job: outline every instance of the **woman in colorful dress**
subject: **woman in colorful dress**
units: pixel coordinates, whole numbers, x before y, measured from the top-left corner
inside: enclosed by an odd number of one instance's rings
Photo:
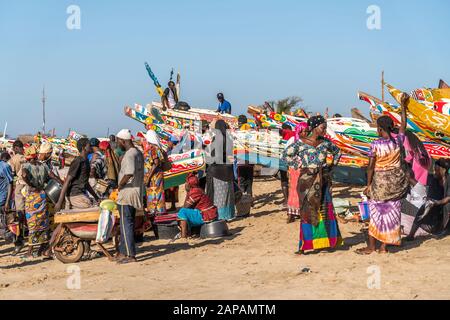
[[[144,157],[145,161],[144,166],[144,183],[146,188],[147,204],[147,208],[148,212],[157,214],[158,215],[166,214],[166,210],[164,186],[164,178],[162,166],[164,159],[164,157],[161,144],[155,131],[150,130],[145,134],[144,153]]]
[[[308,121],[308,126],[311,133],[308,137],[301,137],[298,141],[286,148],[283,154],[283,159],[288,165],[288,166],[300,171],[297,186],[297,192],[299,197],[300,209],[300,237],[298,254],[302,254],[306,251],[334,248],[343,244],[332,202],[331,187],[331,168],[338,162],[340,153],[339,150],[332,142],[325,138],[327,125],[325,119],[321,116],[313,116]],[[327,157],[330,153],[333,157],[331,166],[327,166]]]
[[[215,125],[216,130],[214,140],[212,144],[215,148],[211,153],[214,163],[210,164],[207,169],[207,183],[206,188],[208,197],[211,199],[218,210],[218,216],[220,220],[225,220],[229,221],[234,219],[235,215],[235,201],[233,181],[234,181],[234,174],[232,161],[229,160],[227,156],[227,149],[230,156],[233,157],[232,148],[232,140],[227,135],[228,125],[222,120],[218,120]],[[216,154],[216,150],[220,150],[222,154]],[[222,146],[217,145],[222,142]]]
[[[295,221],[295,217],[300,217],[300,207],[299,196],[297,190],[297,186],[300,173],[300,170],[293,167],[289,167],[288,170],[289,183],[289,187],[287,207],[287,223],[291,223]],[[295,131],[295,136],[289,139],[286,144],[286,148],[303,138],[307,137],[308,133],[308,127],[307,123],[303,122],[296,126]]]
[[[49,214],[47,206],[47,197],[44,188],[49,179],[53,179],[57,180],[57,178],[49,168],[38,160],[38,153],[36,147],[31,146],[25,149],[25,158],[27,162],[22,166],[22,177],[27,186],[22,191],[25,198],[25,215],[29,232],[28,240],[29,244],[29,248],[25,258],[36,257],[40,255],[49,256],[48,245],[50,238],[50,231]],[[38,252],[33,252],[34,246],[40,246]]]
[[[409,190],[409,181],[408,170],[401,165],[404,160],[404,150],[405,132],[406,124],[402,125],[398,134],[394,126],[393,120],[388,116],[383,116],[377,119],[377,128],[380,138],[372,143],[369,155],[370,160],[368,170],[368,185],[364,193],[369,197],[369,209],[370,213],[369,234],[369,243],[367,247],[355,251],[359,254],[370,254],[376,251],[376,245],[377,239],[381,244],[378,253],[387,253],[387,245],[395,245],[399,246],[401,243],[401,202],[406,196]],[[409,98],[405,93],[402,98],[402,105],[407,106]]]

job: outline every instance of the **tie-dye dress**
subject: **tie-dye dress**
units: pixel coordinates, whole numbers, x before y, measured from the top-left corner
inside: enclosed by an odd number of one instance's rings
[[[331,173],[327,166],[327,154],[333,155],[333,164],[337,164],[339,157],[339,150],[333,143],[326,139],[322,139],[324,140],[316,147],[310,145],[305,143],[300,140],[289,146],[283,153],[283,159],[289,167],[299,172],[297,187],[297,191],[300,205],[300,218],[299,251],[316,250],[328,248],[333,248],[343,244],[332,201],[331,186]]]
[[[370,216],[369,235],[386,244],[395,245],[400,245],[401,241],[401,199],[405,197],[408,190],[408,180],[404,171],[401,166],[401,154],[400,145],[404,140],[404,134],[393,135],[393,139],[378,139],[371,144],[370,157],[374,158],[375,162],[374,174],[369,195],[370,199],[369,204]]]
[[[164,187],[164,173],[161,166],[162,161],[164,161],[164,157],[161,150],[157,146],[150,144],[148,144],[144,153],[145,162],[144,163],[144,172],[146,187],[147,204],[147,208],[149,212],[153,212],[159,215],[166,214],[165,196]],[[153,175],[150,178],[150,172],[156,159],[160,159],[160,165],[154,169]]]

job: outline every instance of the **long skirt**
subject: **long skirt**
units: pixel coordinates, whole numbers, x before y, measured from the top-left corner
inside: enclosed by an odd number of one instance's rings
[[[232,220],[235,216],[235,201],[233,181],[224,181],[214,178],[209,178],[207,181],[207,195],[212,199],[214,204],[218,209],[218,220]]]
[[[289,185],[288,208],[288,214],[291,215],[300,216],[300,204],[299,197],[297,189],[298,181],[300,174],[300,169],[297,170],[292,168],[289,168]]]
[[[369,229],[369,235],[373,237],[384,244],[395,245],[401,245],[401,200],[381,202],[371,200],[369,203],[370,218]]]
[[[343,242],[337,221],[334,209],[332,202],[332,198],[329,185],[323,187],[322,202],[318,213],[318,223],[315,227],[313,224],[307,222],[302,219],[300,223],[300,233],[299,250],[305,251],[308,250],[316,250],[328,248],[334,248],[343,244]]]
[[[152,178],[151,178],[149,186],[146,190],[147,198],[147,208],[150,212],[154,212],[157,214],[166,214],[165,196],[164,185],[164,181],[163,172],[161,171],[153,174]]]
[[[28,191],[28,192],[25,198],[25,215],[29,232],[29,245],[39,245],[48,242],[50,238],[49,229],[49,215],[47,207],[47,202],[46,195],[44,191],[38,192],[34,192]]]

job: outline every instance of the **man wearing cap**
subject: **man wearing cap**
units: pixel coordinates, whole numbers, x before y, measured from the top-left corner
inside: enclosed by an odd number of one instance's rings
[[[216,112],[218,112],[222,114],[227,113],[227,114],[231,114],[231,104],[226,100],[225,99],[223,93],[218,93],[217,96],[217,98],[219,102],[218,108]]]
[[[99,198],[95,192],[89,184],[90,166],[88,158],[88,154],[91,153],[91,147],[87,138],[82,138],[77,141],[77,148],[81,156],[76,157],[71,163],[67,177],[64,182],[58,202],[55,206],[55,211],[57,212],[61,210],[66,194],[68,198],[68,207],[71,209],[83,209],[92,207],[93,205],[90,199],[86,193],[90,193],[97,202]]]
[[[143,208],[144,184],[144,158],[142,153],[133,145],[131,133],[129,129],[122,129],[116,136],[118,145],[125,153],[122,159],[118,180],[118,194],[117,203],[119,208],[120,218],[120,232],[121,234],[119,248],[119,253],[116,259],[117,263],[124,264],[132,262],[136,262],[136,254],[134,234],[134,230],[136,210]]]

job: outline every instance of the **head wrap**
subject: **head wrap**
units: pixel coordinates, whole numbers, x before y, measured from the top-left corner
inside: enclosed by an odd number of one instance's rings
[[[37,158],[38,152],[37,153],[37,149],[34,145],[28,146],[30,147],[25,148],[24,153],[26,160],[29,160]]]
[[[146,141],[151,144],[155,145],[159,147],[161,147],[161,144],[159,138],[157,134],[154,130],[148,130],[144,137],[145,137]]]
[[[199,180],[197,176],[193,173],[191,173],[187,176],[186,180],[187,184],[192,188],[194,187],[198,187],[199,185]]]
[[[107,141],[102,141],[101,143],[100,141],[99,147],[100,149],[105,151],[110,148],[110,143]]]
[[[311,131],[312,130],[313,130],[322,124],[326,122],[325,118],[323,116],[319,115],[315,116],[314,116],[308,119],[308,125]]]
[[[42,154],[46,154],[51,153],[53,152],[53,148],[52,144],[48,143],[45,143],[41,144],[41,145],[39,149],[39,153]]]
[[[92,147],[98,147],[100,143],[99,139],[95,138],[91,138],[89,141],[89,143],[91,146]]]
[[[300,138],[300,134],[308,130],[308,124],[305,122],[300,122],[295,128],[295,141],[298,141]]]
[[[131,140],[132,138],[131,131],[128,129],[121,129],[116,136],[118,138],[124,140]]]

